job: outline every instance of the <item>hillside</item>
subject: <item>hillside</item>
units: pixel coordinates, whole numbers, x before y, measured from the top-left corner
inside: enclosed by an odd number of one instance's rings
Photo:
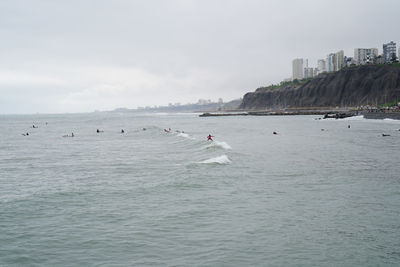
[[[363,105],[377,105],[400,100],[400,64],[395,65],[370,65],[347,68],[334,73],[323,73],[310,80],[290,83],[280,86],[261,87],[254,92],[246,93],[239,108],[247,110],[260,110],[271,109],[294,108],[337,107],[353,107]]]

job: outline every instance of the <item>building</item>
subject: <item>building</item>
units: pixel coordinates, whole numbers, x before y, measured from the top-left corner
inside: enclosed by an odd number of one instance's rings
[[[304,68],[308,67],[308,60],[305,60],[301,58],[299,59],[294,59],[292,62],[292,78],[293,80],[297,79],[300,80],[304,78]]]
[[[385,63],[389,63],[395,61],[396,61],[397,57],[396,52],[396,42],[395,44],[392,40],[390,43],[384,44],[383,45],[383,59]]]
[[[317,65],[317,70],[318,74],[321,73],[326,72],[326,61],[323,59],[319,59]]]
[[[353,57],[346,57],[345,55],[344,60],[344,66],[349,67],[356,65],[356,62]]]
[[[362,65],[366,64],[373,63],[378,56],[378,49],[376,48],[355,48],[354,51],[354,59],[357,65]]]
[[[344,52],[345,51],[341,50],[335,53],[336,57],[335,65],[334,67],[335,71],[338,71],[344,67]]]
[[[326,71],[329,72],[333,72],[337,70],[335,70],[336,62],[336,54],[334,53],[332,53],[328,55],[326,61]]]
[[[306,67],[305,69],[304,67],[304,78],[313,78],[314,76],[314,68],[310,67]]]

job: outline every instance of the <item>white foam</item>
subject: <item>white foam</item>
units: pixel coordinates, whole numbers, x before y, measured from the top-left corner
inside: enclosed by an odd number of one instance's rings
[[[203,148],[205,149],[216,148],[220,148],[228,150],[233,148],[228,144],[225,142],[215,141],[211,141],[208,145]]]
[[[216,157],[205,160],[199,163],[208,164],[227,164],[231,163],[231,160],[227,157],[229,156],[223,155]]]
[[[363,115],[360,115],[356,116],[344,118],[342,120],[354,121],[355,120],[366,120]]]
[[[182,133],[178,133],[177,136],[189,139],[192,139],[193,141],[194,138],[190,136],[188,135],[190,134]]]

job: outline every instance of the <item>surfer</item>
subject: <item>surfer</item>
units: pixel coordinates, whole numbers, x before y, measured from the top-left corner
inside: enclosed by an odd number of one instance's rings
[[[168,129],[164,129],[164,132],[169,133],[171,129],[170,128]]]
[[[278,133],[274,131],[273,134],[275,135],[279,134]]]
[[[24,136],[29,136],[29,135],[28,131],[27,133],[21,134]]]
[[[125,133],[126,132],[122,129],[121,128],[121,133]]]
[[[390,136],[389,134],[382,134],[383,137]]]
[[[351,128],[350,124],[349,126],[348,124],[348,128]]]
[[[210,134],[207,136],[207,141],[213,141],[212,137],[215,137]]]
[[[98,133],[100,133],[105,132],[101,130],[101,132],[98,128],[96,131]]]
[[[71,137],[74,137],[74,133],[72,131]]]

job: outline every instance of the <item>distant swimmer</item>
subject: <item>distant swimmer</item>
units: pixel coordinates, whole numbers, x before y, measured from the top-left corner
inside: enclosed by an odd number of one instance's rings
[[[390,136],[389,134],[382,134],[383,137]]]
[[[124,129],[121,129],[121,133],[125,133]]]
[[[350,124],[349,126],[348,124],[348,128],[351,128]]]
[[[141,129],[144,131],[146,131],[146,128]]]
[[[321,129],[321,131],[325,131],[325,129]]]
[[[38,128],[38,126],[32,125],[32,128]]]
[[[24,136],[29,136],[29,135],[28,131],[27,133],[21,134]]]
[[[273,134],[275,135],[279,134],[278,133],[274,131]]]
[[[97,133],[101,133],[105,131],[103,131],[98,129],[96,131]]]
[[[73,132],[71,135],[63,135],[62,137],[66,138],[67,137],[74,137],[75,136]]]
[[[210,134],[207,136],[207,141],[213,141],[212,137],[215,137]]]
[[[170,128],[168,129],[164,129],[164,132],[169,133],[170,132]]]

